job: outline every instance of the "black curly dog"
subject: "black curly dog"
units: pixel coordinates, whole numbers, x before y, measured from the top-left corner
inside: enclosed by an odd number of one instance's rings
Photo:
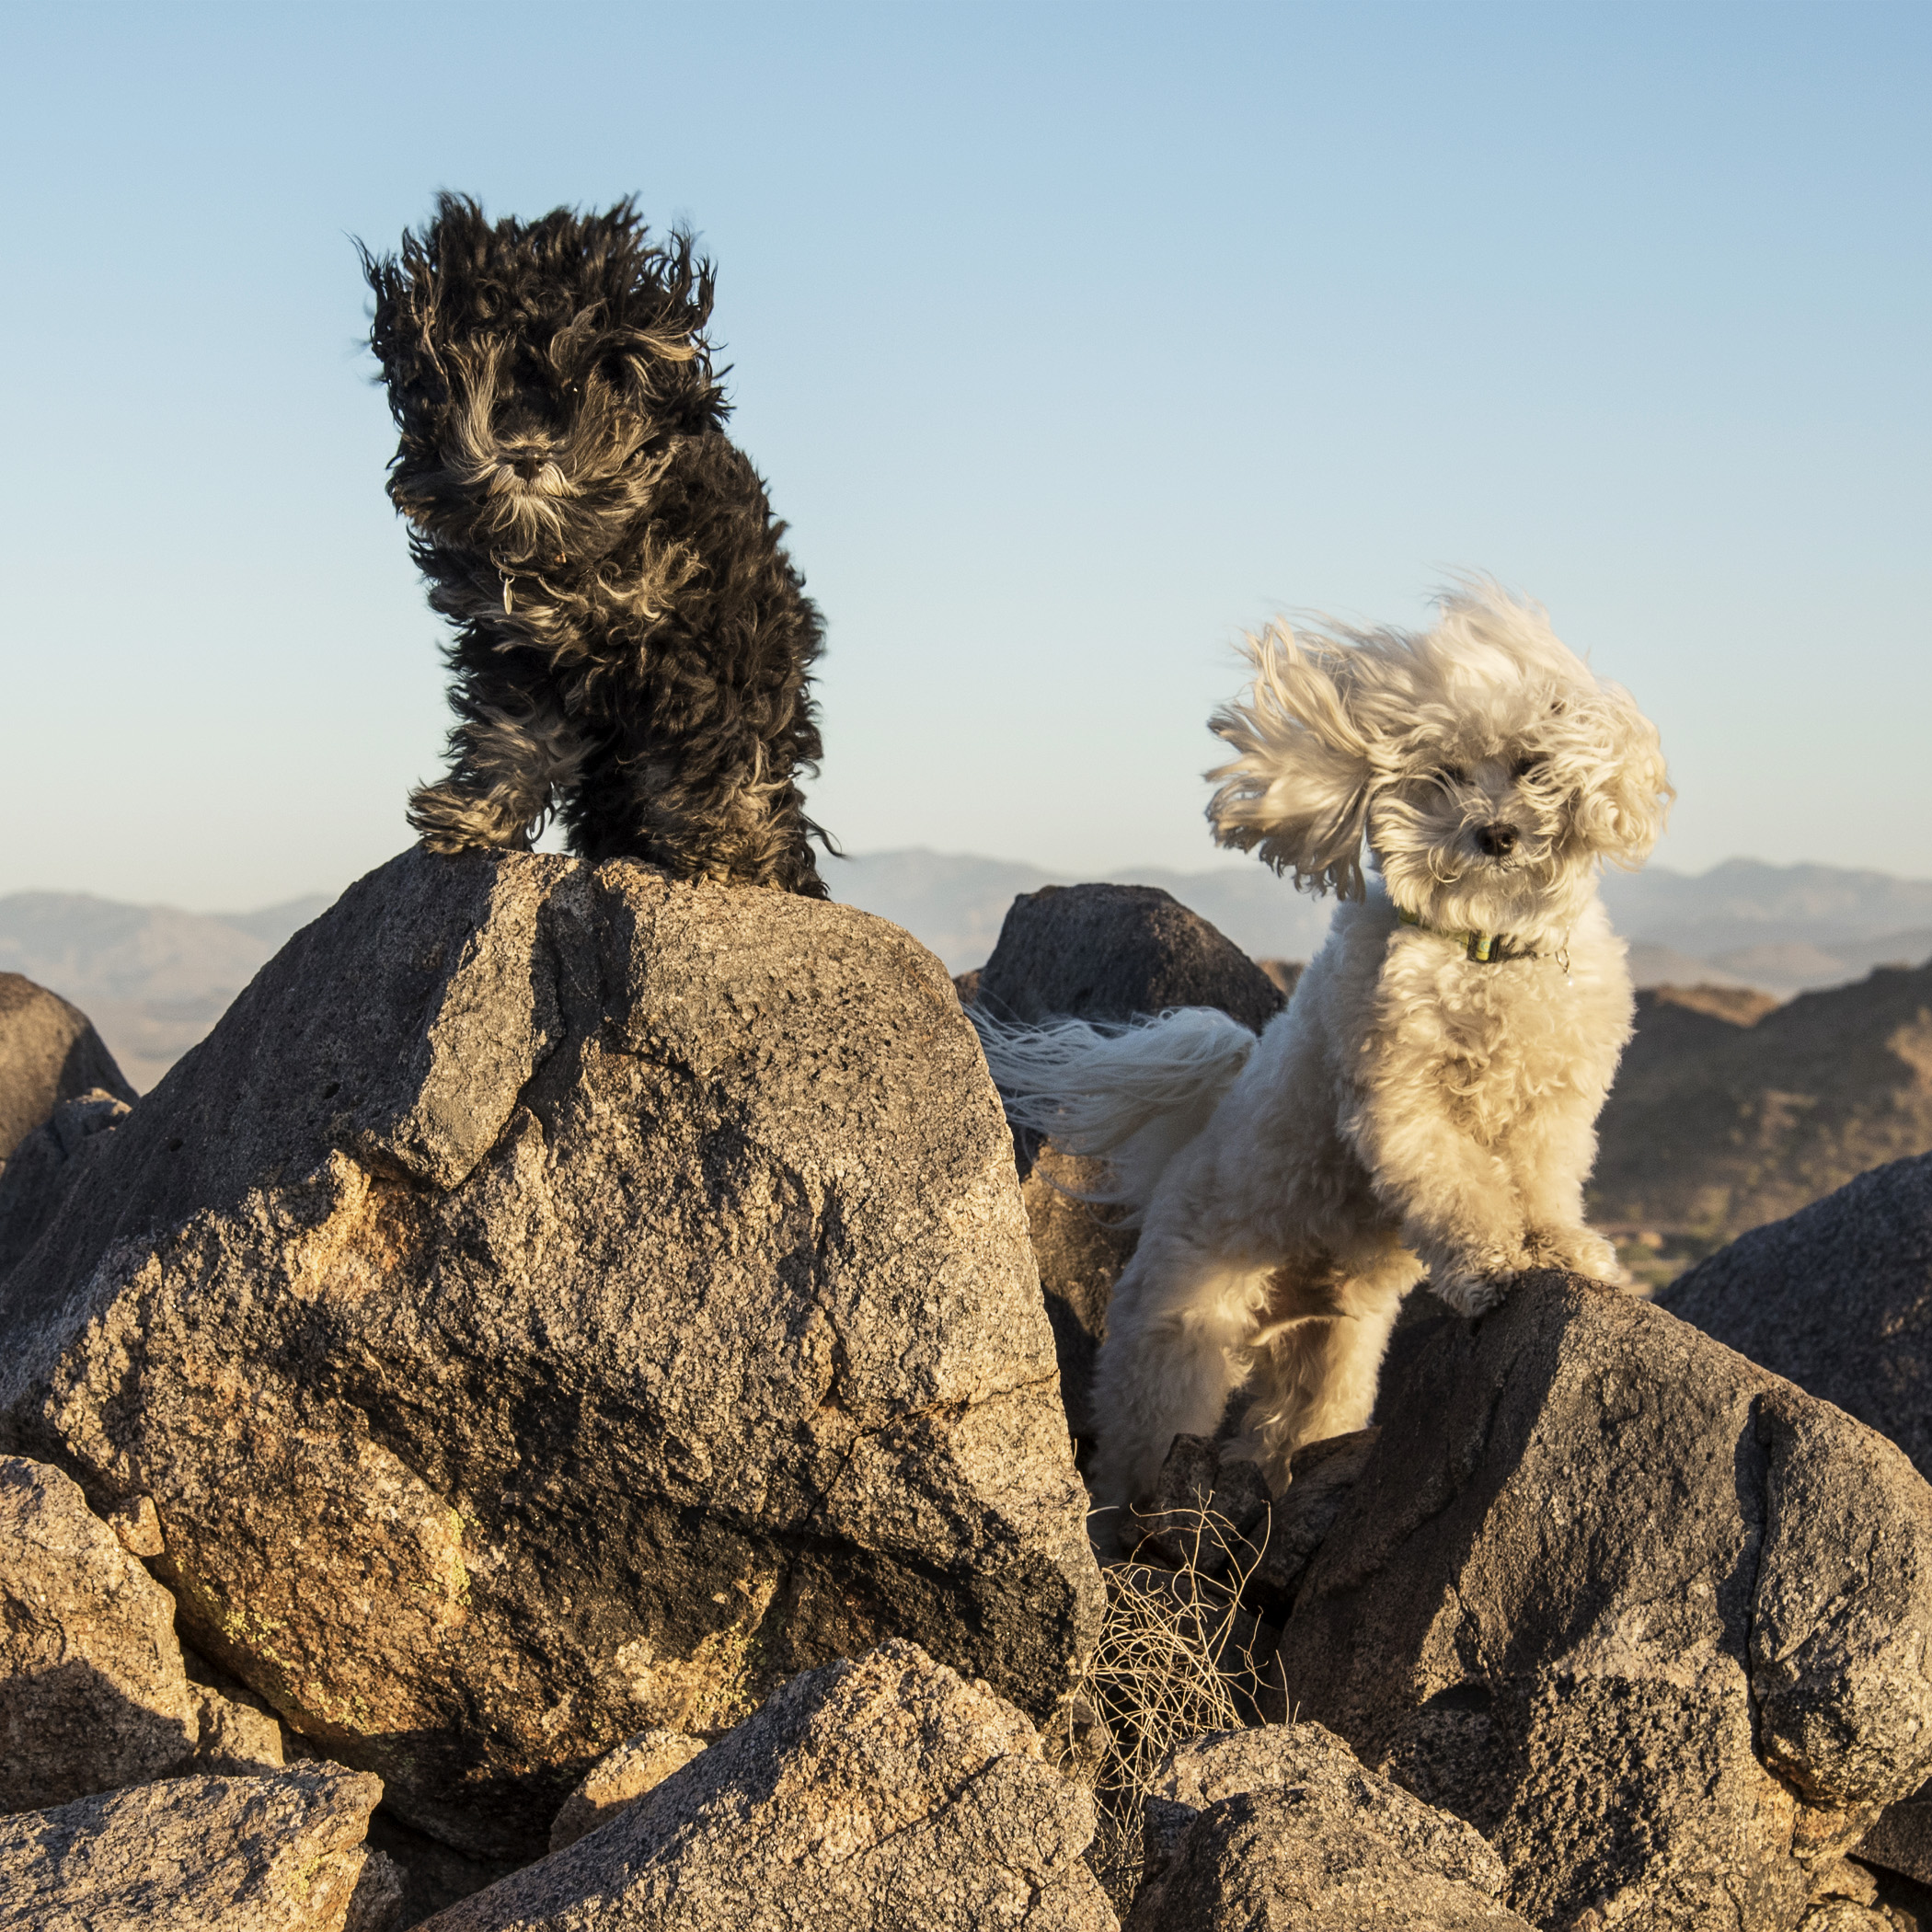
[[[376,300],[371,335],[400,437],[388,484],[437,610],[454,624],[449,776],[412,794],[408,820],[432,851],[522,846],[554,811],[581,857],[640,858],[681,877],[826,895],[807,839],[830,840],[805,816],[795,777],[815,773],[822,746],[807,680],[822,644],[822,622],[784,548],[760,477],[722,430],[728,413],[706,340],[714,275],[684,233],[655,241],[627,199],[601,215],[559,209],[533,222],[489,222],[474,200],[443,194],[435,219],[392,257],[362,256]]]

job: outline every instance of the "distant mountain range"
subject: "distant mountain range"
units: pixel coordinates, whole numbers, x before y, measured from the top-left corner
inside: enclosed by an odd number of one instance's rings
[[[1659,868],[1607,878],[1604,892],[1617,927],[1630,939],[1639,984],[1752,986],[1779,996],[1851,982],[1882,963],[1919,964],[1932,957],[1932,882],[1821,866],[1779,867],[1736,859],[1695,878]],[[0,971],[21,972],[86,1009],[133,1086],[144,1091],[211,1027],[232,998],[292,934],[331,903],[320,894],[244,914],[199,914],[63,893],[29,892],[0,898]],[[905,926],[957,972],[985,961],[1015,895],[1078,878],[1019,862],[911,849],[857,856],[827,866],[834,895]],[[1115,880],[1162,886],[1254,957],[1306,960],[1320,945],[1333,903],[1298,894],[1259,864],[1184,873],[1154,868],[1111,873]]]
[[[1880,963],[1919,964],[1932,955],[1932,880],[1903,880],[1883,873],[1813,866],[1777,867],[1735,859],[1696,877],[1653,867],[1635,875],[1611,872],[1603,891],[1616,926],[1629,939],[1639,984],[1697,983],[1757,987],[1780,996],[1857,979]],[[1050,883],[1077,883],[1075,876],[1013,862],[915,849],[865,855],[830,868],[834,894],[906,926],[958,972],[984,962],[1014,896]],[[1259,864],[1188,873],[1149,868],[1107,875],[1117,881],[1158,885],[1213,924],[1251,956],[1306,960],[1325,934],[1333,902],[1297,893]]]
[[[20,972],[85,1009],[132,1086],[144,1092],[155,1084],[172,1063],[209,1031],[231,1000],[292,935],[333,903],[328,895],[315,895],[246,914],[196,914],[161,906],[138,906],[82,894],[24,892],[0,898],[0,971]]]

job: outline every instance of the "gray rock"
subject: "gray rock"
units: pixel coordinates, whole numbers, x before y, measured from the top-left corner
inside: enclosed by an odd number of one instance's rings
[[[0,1818],[0,1932],[389,1932],[401,1897],[395,1874],[363,1842],[368,1816],[382,1793],[376,1777],[314,1764],[264,1778],[187,1777],[87,1798],[64,1806]]]
[[[1510,1904],[1550,1931],[1633,1918],[1650,1927],[1789,1928],[1804,1912],[1815,1868],[1855,1845],[1880,1807],[1916,1789],[1932,1764],[1932,1689],[1923,1634],[1932,1623],[1932,1491],[1892,1444],[1652,1306],[1570,1277],[1528,1276],[1498,1312],[1475,1325],[1441,1318],[1383,1389],[1383,1434],[1305,1576],[1280,1647],[1281,1671],[1298,1714],[1328,1724],[1374,1767],[1477,1826],[1511,1867]]]
[[[1880,1886],[1875,1873],[1868,1867],[1850,1857],[1842,1857],[1819,1862],[1812,1871],[1813,1911],[1819,1902],[1828,1900],[1846,1900],[1863,1906],[1874,1905],[1880,1898]]]
[[[125,1103],[137,1098],[84,1012],[19,973],[0,972],[0,1162],[6,1162],[30,1132],[49,1118],[59,1102],[101,1088]]]
[[[244,1689],[235,1696],[190,1678],[190,1697],[197,1732],[192,1768],[207,1774],[231,1777],[268,1775],[286,1767],[287,1738],[276,1716]]]
[[[431,1920],[435,1932],[595,1932],[603,1926],[679,1932],[898,1932],[906,1927],[985,1932],[998,1926],[1110,1930],[1115,1917],[1080,1856],[1095,1828],[1091,1797],[1042,1762],[1039,1737],[1024,1716],[981,1684],[968,1683],[908,1643],[893,1640],[855,1664],[839,1661],[793,1679],[750,1719],[593,1834]]]
[[[1029,1022],[1055,1015],[1118,1021],[1178,1006],[1217,1006],[1257,1032],[1286,1004],[1283,994],[1271,977],[1207,922],[1156,887],[1086,883],[1071,887],[1050,886],[1016,898],[1003,925],[998,944],[980,973],[975,998],[1000,1018]]]
[[[295,938],[108,1144],[95,1171],[0,1287],[0,1438],[71,1467],[102,1507],[151,1495],[167,1540],[155,1570],[178,1595],[183,1636],[331,1754],[380,1772],[403,1819],[481,1859],[535,1857],[560,1801],[597,1756],[640,1729],[718,1729],[785,1674],[906,1633],[1045,1715],[1097,1628],[1100,1602],[1003,1121],[974,1037],[939,964],[898,929],[850,908],[534,855],[440,858],[412,851],[362,881]]]
[[[202,1715],[189,1687],[174,1627],[174,1601],[87,1507],[80,1489],[64,1474],[24,1458],[0,1457],[0,1812],[40,1811],[121,1786],[146,1781],[187,1765],[198,1744]]]
[[[1885,1913],[1844,1898],[1827,1898],[1811,1906],[1800,1922],[1800,1932],[1897,1932],[1894,1921]]]
[[[1376,1426],[1305,1444],[1292,1458],[1290,1488],[1273,1501],[1246,1558],[1251,1565],[1247,1591],[1250,1600],[1277,1623],[1286,1622],[1307,1569],[1347,1505],[1381,1433]]]
[[[1798,1213],[1744,1235],[1685,1275],[1658,1299],[1670,1312],[1894,1440],[1926,1477],[1932,1478],[1932,1154],[1875,1168]]]
[[[24,1138],[10,1158],[0,1164],[0,1277],[29,1251],[59,1211],[68,1193],[83,1182],[104,1148],[99,1138],[116,1128],[130,1111],[129,1105],[104,1088],[95,1088],[56,1104],[51,1115]]]
[[[1255,959],[1254,963],[1278,988],[1286,998],[1292,998],[1294,990],[1306,968],[1306,962],[1271,957]]]
[[[22,1458],[0,1456],[0,1812],[54,1808],[85,1795],[190,1772],[244,1776],[280,1769],[286,1760],[280,1721],[244,1689],[195,1680],[175,1634],[175,1601],[131,1553],[121,1528],[93,1516],[77,1484],[59,1470]]]
[[[677,1732],[650,1730],[623,1742],[596,1764],[565,1800],[551,1826],[548,1847],[554,1854],[597,1829],[707,1748],[705,1741]]]
[[[1208,1436],[1183,1434],[1174,1440],[1137,1526],[1141,1534],[1134,1558],[1212,1577],[1223,1575],[1231,1557],[1265,1516],[1270,1498],[1255,1466],[1232,1460],[1223,1466],[1219,1442]],[[1244,1473],[1250,1478],[1236,1490],[1236,1484]]]
[[[1198,1737],[1174,1753],[1156,1775],[1145,1804],[1144,1879],[1126,1926],[1130,1932],[1269,1932],[1274,1928],[1401,1926],[1416,1932],[1526,1926],[1499,1901],[1508,1877],[1501,1859],[1469,1824],[1421,1803],[1392,1782],[1364,1769],[1340,1740],[1317,1723]]]
[[[1889,1806],[1856,1850],[1858,1857],[1926,1885],[1932,1885],[1932,1785],[1928,1785],[1911,1797]]]

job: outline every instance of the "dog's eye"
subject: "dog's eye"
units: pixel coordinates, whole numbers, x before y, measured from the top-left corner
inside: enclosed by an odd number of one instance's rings
[[[1515,760],[1512,766],[1512,777],[1516,781],[1539,776],[1544,769],[1545,762],[1540,756],[1524,756]]]
[[[1461,784],[1466,782],[1469,774],[1465,766],[1452,765],[1445,765],[1440,768],[1440,776],[1446,782],[1452,784]]]

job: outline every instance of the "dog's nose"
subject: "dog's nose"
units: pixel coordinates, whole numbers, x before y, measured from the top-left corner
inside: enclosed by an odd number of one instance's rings
[[[542,472],[546,459],[536,453],[525,452],[515,456],[512,462],[512,467],[524,481],[535,482]]]
[[[1478,843],[1485,854],[1494,857],[1503,857],[1512,851],[1517,844],[1519,834],[1515,827],[1500,822],[1482,826],[1478,833]]]

